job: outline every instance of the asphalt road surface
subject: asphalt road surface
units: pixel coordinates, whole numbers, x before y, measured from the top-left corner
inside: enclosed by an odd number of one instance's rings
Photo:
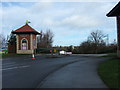
[[[105,85],[99,77],[97,73],[97,70],[98,64],[107,59],[99,57],[93,56],[95,57],[87,57],[79,55],[66,56],[57,58],[48,58],[44,56],[38,55],[37,55],[35,60],[33,60],[32,61],[31,56],[23,56],[19,57],[9,58],[2,60],[2,69],[0,69],[2,72],[2,88],[107,88]]]

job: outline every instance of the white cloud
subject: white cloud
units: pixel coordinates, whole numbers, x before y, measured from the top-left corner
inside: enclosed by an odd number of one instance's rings
[[[3,2],[10,2],[8,1],[15,2],[115,2],[120,0],[0,0]]]
[[[14,5],[10,4],[9,7],[3,7],[3,24],[2,26],[5,33],[6,31],[6,34],[10,33],[11,30],[14,30],[18,28],[23,25],[24,25],[26,19],[31,21],[31,23],[30,25],[38,31],[43,30],[50,28],[55,34],[55,40],[54,44],[58,44],[56,45],[62,44],[58,41],[63,41],[62,45],[69,43],[68,44],[72,43],[73,40],[76,45],[81,41],[85,39],[91,30],[99,29],[104,30],[106,30],[106,28],[114,28],[115,26],[112,21],[115,19],[106,17],[107,12],[113,7],[115,3],[110,2],[108,3],[91,3],[93,2],[87,3],[82,2],[80,3],[58,3],[46,2],[48,3],[42,2],[38,2],[40,3],[33,3],[33,5],[32,5],[28,3],[28,5],[24,7],[23,8],[24,4],[23,2],[22,6],[18,5]],[[72,41],[70,41],[68,42],[68,39]],[[112,33],[112,29],[110,29],[111,31]],[[62,36],[63,38],[60,37]]]
[[[85,16],[77,15],[73,15],[75,16],[71,16],[66,18],[61,21],[58,25],[60,24],[61,25],[65,25],[70,27],[74,27],[75,28],[76,27],[81,28],[85,28],[97,26],[100,22],[100,21],[94,18],[90,17],[83,15]]]
[[[2,33],[2,3],[0,3],[0,33]]]

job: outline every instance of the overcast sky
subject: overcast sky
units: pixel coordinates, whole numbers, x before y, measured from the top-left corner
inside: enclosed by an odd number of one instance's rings
[[[6,1],[5,3],[4,0],[1,4],[0,15],[2,23],[0,27],[2,27],[2,31],[0,31],[1,34],[1,32],[5,35],[9,35],[11,31],[21,27],[21,26],[25,25],[25,21],[28,20],[32,23],[28,24],[33,27],[36,30],[40,32],[41,30],[45,31],[48,29],[50,29],[54,34],[54,41],[53,45],[60,45],[64,46],[69,45],[78,45],[82,42],[86,40],[91,31],[98,30],[102,30],[104,34],[109,34],[109,41],[112,42],[116,39],[117,35],[116,24],[115,18],[113,17],[106,17],[106,15],[118,2],[117,0],[115,1],[99,2],[96,0],[96,2],[82,2],[84,1],[76,2],[52,2],[54,1],[46,2],[21,2],[10,2]]]

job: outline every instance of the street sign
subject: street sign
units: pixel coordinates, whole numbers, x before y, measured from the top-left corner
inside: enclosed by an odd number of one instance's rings
[[[55,48],[54,50],[55,54],[57,50]]]
[[[52,52],[52,50],[49,51]]]

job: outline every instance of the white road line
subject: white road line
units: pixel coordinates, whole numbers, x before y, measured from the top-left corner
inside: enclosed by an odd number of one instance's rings
[[[31,66],[29,65],[25,66],[21,66],[8,68],[2,69],[0,69],[0,71],[3,70],[7,70],[16,69],[29,67]]]
[[[2,63],[2,65],[4,65],[15,64],[17,62],[14,62],[10,63]]]
[[[10,64],[12,65],[9,65],[1,66],[5,68],[16,66],[16,64]]]
[[[11,68],[6,68],[1,70],[4,70],[15,69],[19,67],[13,67]]]
[[[30,67],[30,65],[26,65],[28,66],[22,66],[18,68],[21,68]]]

